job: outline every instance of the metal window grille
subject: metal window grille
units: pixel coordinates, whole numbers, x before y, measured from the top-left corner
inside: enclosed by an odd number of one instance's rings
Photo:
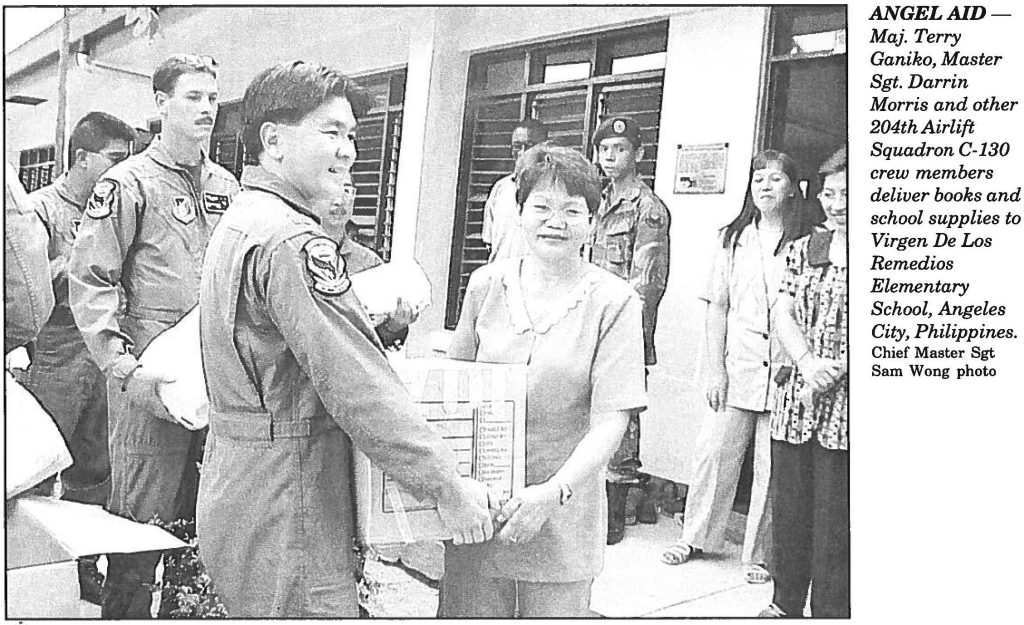
[[[630,115],[640,122],[645,153],[639,168],[641,176],[649,186],[653,186],[658,145],[664,69],[611,75],[611,66],[615,58],[636,54],[636,45],[623,45],[624,41],[641,43],[641,52],[655,52],[665,49],[667,25],[660,23],[652,26],[582,38],[569,43],[559,42],[471,58],[459,188],[454,228],[445,326],[452,329],[457,322],[470,274],[487,262],[488,251],[481,237],[484,204],[494,183],[514,169],[510,146],[511,134],[519,120],[528,113],[544,123],[549,131],[549,140],[578,150],[589,157],[593,155],[590,137],[597,124],[610,115]],[[584,47],[589,50],[593,75],[585,80],[574,80],[563,83],[544,83],[541,79],[545,65],[555,53],[564,55],[567,48],[578,57]]]
[[[51,145],[22,151],[19,160],[19,178],[26,191],[30,193],[51,183],[55,166],[55,146]]]

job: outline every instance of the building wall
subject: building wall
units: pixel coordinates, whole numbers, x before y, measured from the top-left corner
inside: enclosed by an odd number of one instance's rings
[[[400,160],[395,220],[395,257],[415,255],[433,284],[433,305],[414,326],[409,348],[415,353],[425,352],[428,333],[442,328],[456,196],[468,60],[471,53],[669,17],[669,37],[655,190],[672,212],[672,255],[668,288],[661,305],[657,338],[659,363],[650,374],[650,407],[644,418],[642,456],[647,471],[684,482],[690,475],[689,465],[705,403],[701,386],[704,306],[697,300],[706,276],[717,229],[733,218],[740,208],[754,142],[767,9],[759,7],[620,7],[279,8],[173,8],[161,15],[161,35],[151,42],[122,32],[100,41],[92,55],[95,60],[147,74],[168,54],[185,51],[212,55],[220,62],[222,102],[238,100],[255,72],[276,62],[300,59],[336,65],[356,75],[408,64],[406,126]],[[73,68],[70,75],[68,119],[72,122],[91,109],[106,110],[141,128],[156,115],[148,79],[102,69]],[[6,155],[16,163],[18,151],[52,142],[55,113],[55,66],[12,82],[8,92],[44,96],[49,101],[37,107],[6,106]],[[715,195],[674,195],[672,189],[677,144],[729,142],[726,193]],[[290,32],[307,34],[277,41],[252,34],[278,31],[284,23]]]

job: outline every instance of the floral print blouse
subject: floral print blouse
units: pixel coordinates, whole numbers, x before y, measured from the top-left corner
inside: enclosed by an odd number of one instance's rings
[[[819,231],[792,242],[788,247],[780,292],[795,297],[795,317],[813,356],[847,361],[848,346],[847,268],[832,265],[827,258],[831,232]],[[771,435],[773,439],[801,445],[815,436],[822,447],[832,450],[848,450],[848,376],[843,376],[828,392],[816,394],[809,404],[800,397],[805,382],[797,366],[789,379],[777,386],[771,422]]]

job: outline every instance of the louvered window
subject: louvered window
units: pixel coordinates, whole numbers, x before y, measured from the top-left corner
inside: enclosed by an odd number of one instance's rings
[[[543,122],[549,131],[549,140],[593,157],[590,135],[603,118],[613,115],[630,115],[641,124],[645,155],[638,169],[645,182],[653,187],[661,111],[665,51],[667,43],[667,22],[652,25],[474,56],[470,63],[459,190],[454,228],[445,327],[455,327],[470,274],[488,261],[488,251],[481,237],[484,204],[494,183],[515,169],[510,147],[512,133],[519,120],[529,115]]]
[[[55,146],[45,146],[38,148],[21,151],[19,161],[19,179],[27,192],[32,192],[46,186],[51,183],[55,166]]]
[[[356,133],[357,159],[352,168],[352,176],[357,192],[350,233],[360,243],[374,250],[386,261],[390,261],[398,161],[401,138],[406,70],[399,70],[357,78],[357,82],[374,95],[377,105],[360,118]],[[236,102],[220,106],[211,142],[210,158],[240,178],[243,164],[249,162],[241,138],[241,102]]]

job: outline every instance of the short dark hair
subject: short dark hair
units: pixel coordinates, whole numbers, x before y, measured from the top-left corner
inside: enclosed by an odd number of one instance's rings
[[[547,127],[540,121],[534,118],[525,118],[518,122],[513,130],[520,128],[525,128],[531,134],[539,134],[543,139],[541,140],[546,140],[549,134]]]
[[[217,79],[217,62],[210,56],[187,54],[177,54],[168,58],[159,65],[153,75],[152,84],[154,93],[161,92],[172,94],[178,78],[185,73],[206,73]]]
[[[515,174],[516,186],[516,198],[521,210],[527,198],[539,184],[558,182],[565,186],[566,192],[571,196],[580,196],[584,198],[592,216],[596,212],[601,200],[601,183],[596,167],[574,149],[552,145],[549,141],[532,147],[524,153],[517,165]]]
[[[71,134],[69,142],[68,159],[69,164],[74,160],[74,156],[79,149],[89,152],[97,153],[104,149],[112,141],[120,139],[130,144],[137,142],[138,138],[135,130],[122,120],[105,112],[94,111],[87,114],[79,120]]]
[[[847,171],[848,167],[848,152],[847,147],[844,143],[839,149],[823,162],[818,171],[822,184],[826,176],[833,174]]]
[[[281,64],[265,69],[254,78],[245,91],[242,103],[242,139],[247,155],[247,162],[256,163],[263,150],[260,129],[266,122],[297,124],[310,113],[331,99],[344,98],[349,102],[357,118],[363,116],[373,105],[375,101],[372,95],[338,70],[324,66],[295,61]]]

